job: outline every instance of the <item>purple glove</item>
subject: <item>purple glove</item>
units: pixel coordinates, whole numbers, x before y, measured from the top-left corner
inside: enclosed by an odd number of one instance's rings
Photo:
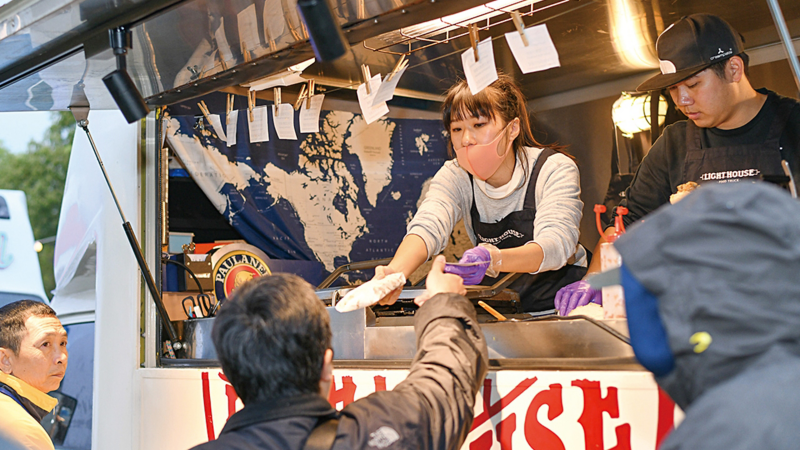
[[[555,308],[559,311],[559,315],[566,316],[573,310],[579,306],[587,305],[591,302],[602,305],[602,291],[590,287],[589,283],[583,280],[579,280],[564,287],[557,292],[555,299]]]
[[[444,272],[458,275],[463,278],[464,285],[476,285],[481,282],[485,274],[491,263],[491,256],[490,251],[486,248],[481,246],[477,246],[473,248],[465,251],[458,263],[463,265],[446,264]]]

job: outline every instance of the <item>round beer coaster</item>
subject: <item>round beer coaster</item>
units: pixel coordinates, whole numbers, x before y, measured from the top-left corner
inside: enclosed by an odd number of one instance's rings
[[[229,298],[231,294],[235,289],[253,278],[265,275],[271,275],[271,271],[263,259],[251,252],[242,250],[238,250],[224,254],[217,262],[213,270],[214,284],[214,289],[217,301]]]

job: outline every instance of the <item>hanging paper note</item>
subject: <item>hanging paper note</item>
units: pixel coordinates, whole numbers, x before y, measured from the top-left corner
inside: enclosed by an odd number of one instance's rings
[[[493,52],[492,40],[491,37],[486,39],[478,44],[478,51],[479,61],[475,61],[474,51],[471,47],[461,55],[463,65],[468,85],[472,94],[475,95],[493,82],[498,79]]]
[[[224,23],[224,18],[220,17],[220,25],[217,29],[214,34],[215,39],[222,61],[226,62],[232,60],[233,56],[229,45],[227,39],[225,32]]]
[[[366,89],[366,84],[362,84],[358,87],[357,92],[360,107],[362,111],[363,117],[367,124],[370,124],[389,112],[388,107],[385,102],[377,103],[373,103],[373,99],[380,88],[381,82],[380,74],[377,74],[369,80],[370,84],[371,94],[367,94]]]
[[[259,46],[261,42],[258,31],[258,25],[255,4],[252,4],[237,14],[237,19],[240,42],[243,43],[246,49],[254,49]]]
[[[249,123],[249,135],[251,143],[264,142],[269,141],[268,115],[267,110],[267,105],[253,107],[253,121]]]
[[[273,43],[281,37],[285,31],[286,17],[282,12],[276,12],[274,8],[264,7],[263,14],[263,20],[266,37],[267,35],[267,40]]]
[[[238,110],[232,110],[228,115],[227,139],[226,139],[228,147],[236,145],[237,126],[238,118]]]
[[[504,34],[514,57],[523,73],[530,73],[560,66],[559,56],[547,29],[546,24],[535,26],[523,30],[529,45],[525,46],[519,32],[511,32]]]
[[[222,125],[220,117],[218,114],[210,114],[208,118],[217,136],[223,141],[228,141]]]
[[[274,105],[272,106],[274,126],[279,139],[286,140],[297,140],[296,133],[294,126],[294,109],[292,105],[288,103],[281,103],[279,106],[279,110],[276,115],[276,109]]]
[[[324,98],[324,94],[319,94],[311,97],[310,101],[311,105],[310,108],[306,108],[307,102],[304,100],[300,111],[300,133],[315,133],[319,132],[319,120],[321,108]]]
[[[404,72],[407,68],[403,68],[395,73],[389,81],[384,80],[381,85],[378,91],[373,100],[373,104],[381,103],[386,102],[392,99],[397,85]],[[391,73],[385,77],[388,78]]]

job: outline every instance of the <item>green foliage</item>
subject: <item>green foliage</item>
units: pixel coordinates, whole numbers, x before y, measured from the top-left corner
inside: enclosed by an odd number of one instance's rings
[[[33,140],[29,143],[27,153],[13,154],[0,147],[0,188],[25,191],[27,199],[29,215],[35,239],[41,239],[56,235],[62,198],[65,184],[70,151],[76,126],[72,114],[68,112],[57,112],[52,114],[52,124],[40,141]],[[45,290],[51,298],[50,291],[55,288],[55,283],[53,269],[54,243],[46,244],[39,256]]]

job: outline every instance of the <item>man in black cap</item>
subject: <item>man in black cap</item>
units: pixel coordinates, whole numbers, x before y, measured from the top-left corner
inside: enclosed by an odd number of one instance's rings
[[[690,120],[680,121],[667,127],[642,161],[621,204],[629,210],[623,220],[626,226],[642,218],[670,200],[670,196],[678,192],[678,187],[691,182],[700,184],[704,182],[732,183],[786,175],[782,161],[786,161],[795,183],[800,175],[800,108],[797,100],[780,96],[766,89],[753,89],[748,78],[748,57],[745,53],[741,35],[720,17],[707,14],[697,14],[684,17],[669,27],[659,37],[656,44],[661,72],[638,86],[638,91],[668,90],[677,107]],[[565,287],[556,296],[556,307],[563,314],[590,301],[600,302],[600,295],[581,280]],[[600,271],[598,248],[588,273]],[[613,227],[606,230],[607,235],[613,233]]]
[[[723,19],[709,14],[696,14],[681,19],[662,33],[656,44],[662,72],[641,84],[636,90],[649,91],[667,88],[678,109],[690,119],[667,127],[641,164],[622,204],[630,212],[624,219],[627,226],[669,201],[670,194],[675,194],[679,185],[689,182],[733,182],[757,179],[763,176],[785,176],[781,161],[787,161],[796,181],[800,172],[800,108],[797,100],[782,97],[766,89],[753,89],[748,78],[748,57],[744,52],[741,36]]]

